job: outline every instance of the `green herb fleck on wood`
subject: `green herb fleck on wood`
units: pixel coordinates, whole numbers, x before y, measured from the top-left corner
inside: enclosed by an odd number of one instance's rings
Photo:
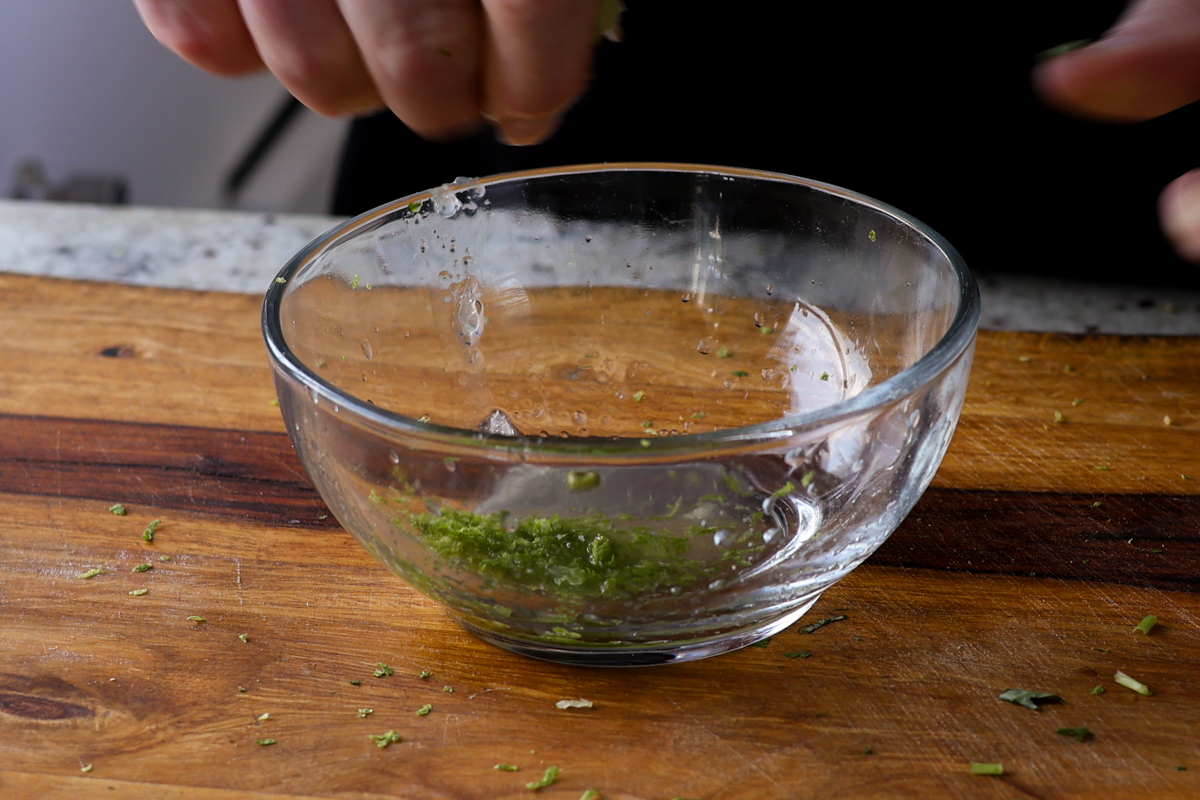
[[[727,358],[731,357],[732,353],[726,346],[721,346],[717,349],[716,354],[718,358]]]
[[[632,396],[633,402],[637,403],[641,403],[645,396],[645,390],[640,390],[635,392]]]
[[[143,532],[142,537],[145,541],[150,542],[154,540],[155,533],[161,524],[161,519],[155,519],[149,523]]]
[[[807,625],[800,627],[798,631],[801,634],[811,634],[822,627],[829,624],[843,621],[848,619],[848,615],[839,615],[839,616],[821,619]]]
[[[147,572],[153,568],[153,565],[150,563],[143,563],[135,566],[133,569],[134,572],[139,573]]]
[[[414,713],[419,716],[425,716],[429,714],[432,710],[432,704],[425,704]]]
[[[249,643],[249,636],[245,633],[241,633],[237,638],[244,643]]]
[[[1039,710],[1039,703],[1057,703],[1062,701],[1062,697],[1050,693],[1018,689],[1009,689],[998,695],[999,699],[1034,710]]]
[[[1105,688],[1101,685],[1095,685],[1089,694],[1094,695],[1100,695],[1105,693]]]
[[[1004,770],[1002,765],[998,763],[989,763],[971,762],[970,769],[971,774],[978,775],[998,776],[1004,774]]]
[[[375,671],[373,673],[373,677],[380,678],[393,675],[394,671],[390,666],[382,662],[377,662]]]
[[[513,764],[501,763],[493,766],[493,770],[500,771],[514,772],[519,770],[518,766]]]
[[[78,574],[76,578],[85,579],[90,579],[96,577],[104,572],[104,567],[102,566],[89,569],[84,572]]]
[[[813,654],[809,651],[794,651],[796,652],[791,652],[783,653],[784,657],[792,659],[797,658],[809,658]]]
[[[365,718],[375,712],[372,708],[359,708],[356,715],[360,718]]]
[[[264,739],[256,739],[255,743],[260,746],[270,746],[276,744],[276,740],[272,738],[268,738]]]
[[[1144,634],[1148,635],[1158,622],[1156,615],[1148,615],[1141,620],[1141,622],[1133,630],[1141,632]]]
[[[118,516],[125,516],[127,512],[126,507],[119,503],[115,503],[108,509],[111,513]]]
[[[560,770],[555,766],[551,766],[546,768],[542,778],[537,781],[533,781],[526,784],[526,788],[535,791],[548,787],[555,783],[558,777]]]
[[[186,618],[187,620],[198,624],[207,622],[207,619],[205,617],[198,615],[191,615]]]
[[[138,589],[132,590],[128,593],[133,596],[142,596],[148,593],[148,588],[140,588]]]
[[[400,736],[395,730],[390,730],[382,734],[375,735],[373,734],[368,736],[381,749],[386,748],[390,745],[402,741]]]

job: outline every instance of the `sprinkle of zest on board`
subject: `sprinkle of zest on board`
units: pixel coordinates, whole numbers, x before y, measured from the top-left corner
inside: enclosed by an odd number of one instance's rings
[[[1060,735],[1068,736],[1076,738],[1080,743],[1091,737],[1091,733],[1086,726],[1079,726],[1077,727],[1069,727],[1059,728],[1056,732]]]
[[[1114,679],[1117,683],[1138,693],[1144,696],[1150,696],[1154,695],[1147,685],[1135,679],[1121,671],[1117,671],[1114,675]]]
[[[384,733],[376,735],[372,734],[368,736],[381,749],[386,748],[392,744],[402,741],[400,736],[395,730],[390,730]]]
[[[998,695],[999,699],[1034,710],[1040,710],[1039,703],[1058,703],[1063,701],[1060,696],[1050,693],[1018,689],[1009,689]]]
[[[840,615],[835,617],[823,618],[798,629],[798,633],[803,634],[811,634],[826,625],[847,620],[848,615]]]
[[[557,701],[555,705],[559,709],[565,710],[567,709],[590,708],[595,707],[592,700],[582,699],[565,699]]]
[[[139,597],[144,595],[148,593],[148,588],[141,588],[132,590],[128,593],[132,596]]]
[[[513,764],[501,763],[493,766],[493,769],[497,771],[503,771],[514,772],[519,770],[518,766]]]
[[[548,766],[545,771],[542,778],[540,780],[528,782],[525,788],[535,791],[548,787],[555,783],[558,777],[560,771],[558,767],[554,766]]]
[[[108,510],[113,514],[119,516],[125,516],[127,512],[126,507],[119,503],[114,503],[116,504],[111,505]]]
[[[432,710],[432,705],[428,704],[425,704],[414,713],[419,716],[427,716]]]
[[[990,763],[972,762],[970,765],[970,773],[976,775],[997,776],[1005,774],[1002,764],[996,763]]]
[[[88,580],[104,573],[104,566],[99,566],[85,571],[86,572],[79,573],[76,578]]]
[[[394,671],[390,666],[382,662],[378,662],[373,673],[373,677],[380,678],[393,675]]]
[[[265,747],[274,745],[277,743],[275,739],[271,738],[267,738],[265,739],[256,739],[255,742],[257,745]]]
[[[162,520],[156,518],[148,524],[142,534],[143,539],[148,542],[153,542],[155,534],[161,524]]]

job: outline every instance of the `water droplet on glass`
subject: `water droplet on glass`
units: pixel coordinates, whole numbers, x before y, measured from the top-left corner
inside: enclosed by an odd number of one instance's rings
[[[586,413],[582,411],[576,411],[572,413],[572,418],[576,425],[581,428],[586,427],[588,421]]]
[[[681,302],[686,303],[690,302],[691,298],[691,295],[692,294],[688,293],[681,296]]]
[[[772,284],[768,284],[766,288],[766,294],[769,296],[773,295],[774,287]]]
[[[668,589],[670,594],[675,595],[679,595],[682,591],[681,587],[677,586],[673,586]]]
[[[709,590],[715,591],[720,589],[724,587],[727,582],[723,579],[716,579],[708,585]]]
[[[770,543],[779,535],[780,529],[776,527],[773,527],[763,532],[762,537],[764,543]]]
[[[368,340],[364,339],[361,343],[361,349],[364,355],[367,359],[371,359],[373,356],[373,350],[372,346]]]
[[[732,543],[734,535],[729,529],[721,529],[713,534],[713,542],[716,547],[725,547]]]
[[[478,424],[477,429],[484,433],[493,435],[504,436],[518,436],[520,433],[511,420],[502,410],[496,409],[485,419]]]
[[[755,312],[753,316],[755,326],[761,328],[764,323],[764,315],[760,312]]]
[[[443,186],[433,192],[431,198],[436,212],[443,217],[449,219],[457,215],[462,209],[463,205],[456,193],[454,184],[450,183]]]
[[[400,458],[398,454],[394,450],[390,450],[388,456],[391,463],[396,464],[400,464]]]

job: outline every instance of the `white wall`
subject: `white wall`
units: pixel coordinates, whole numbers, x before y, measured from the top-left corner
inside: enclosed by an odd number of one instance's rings
[[[0,0],[0,196],[7,196],[13,183],[15,166],[25,158],[40,158],[52,183],[79,172],[120,174],[128,180],[133,203],[168,206],[213,207],[220,203],[219,183],[281,101],[284,91],[269,74],[228,80],[202,73],[168,52],[144,29],[130,0]],[[344,124],[320,118],[306,110],[280,149],[248,189],[242,206],[283,211],[324,211]]]

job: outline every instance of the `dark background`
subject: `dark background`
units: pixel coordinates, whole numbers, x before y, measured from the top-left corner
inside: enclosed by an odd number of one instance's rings
[[[909,6],[895,3],[673,2],[666,0],[627,0],[623,43],[599,45],[594,84],[551,141],[537,147],[505,148],[489,133],[461,142],[437,145],[420,140],[388,113],[356,121],[347,144],[334,210],[349,215],[453,179],[534,167],[606,161],[666,161],[708,163],[780,171],[843,186],[904,209],[942,233],[977,271],[1042,273],[1107,281],[1200,288],[1200,269],[1175,257],[1158,228],[1155,199],[1167,182],[1196,166],[1200,103],[1136,126],[1104,125],[1063,117],[1040,105],[1029,85],[1037,54],[1069,40],[1097,37],[1118,17],[1122,2],[1062,2]]]

